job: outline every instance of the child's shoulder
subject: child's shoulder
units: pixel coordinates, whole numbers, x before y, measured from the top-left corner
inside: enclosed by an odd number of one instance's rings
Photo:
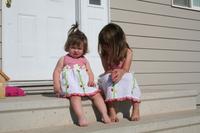
[[[127,51],[127,55],[132,55],[133,52],[131,48],[128,48]]]
[[[65,59],[66,61],[67,55],[64,55],[60,57],[58,61],[59,62],[64,62]]]
[[[66,56],[61,56],[59,59],[59,61],[63,61],[65,57]]]
[[[134,51],[130,48],[127,48],[127,52],[133,53],[132,52]]]
[[[79,58],[81,59],[87,59],[84,55]]]
[[[60,57],[59,60],[59,61],[63,61],[66,57],[66,55],[64,55]]]
[[[86,63],[87,62],[88,62],[87,58],[85,56],[81,56],[79,59]]]

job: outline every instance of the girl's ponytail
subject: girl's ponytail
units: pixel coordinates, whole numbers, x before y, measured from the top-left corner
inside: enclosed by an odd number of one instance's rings
[[[68,31],[68,35],[70,35],[76,32],[77,31],[79,31],[79,27],[78,29],[79,26],[77,21],[76,23],[72,25],[71,29]]]

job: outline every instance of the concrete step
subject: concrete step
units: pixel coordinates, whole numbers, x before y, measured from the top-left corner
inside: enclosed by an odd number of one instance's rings
[[[98,122],[96,122],[90,123],[88,127],[79,127],[75,125],[54,126],[53,126],[46,128],[42,128],[27,130],[22,130],[8,133],[73,133],[123,133],[174,133],[189,133],[187,132],[195,133],[199,133],[200,127],[200,110],[196,109],[196,110],[181,111],[177,112],[153,115],[149,116],[143,116],[140,121],[136,122],[129,121],[126,119],[122,119],[117,123],[105,124]]]
[[[24,97],[9,97],[4,99],[0,101],[0,132],[12,131],[23,130],[46,127],[56,126],[71,125],[77,121],[72,109],[70,107],[69,100],[61,98],[57,98],[52,95],[28,95]],[[195,98],[197,96],[197,92],[193,90],[143,90],[142,93],[141,113],[142,116],[158,114],[196,109],[196,105]],[[97,111],[94,109],[90,100],[84,100],[83,103],[84,109],[86,116],[89,121],[94,122],[100,119]],[[129,111],[131,107],[130,103],[126,102],[121,102],[123,103],[118,104],[119,116],[120,118],[125,117],[129,117],[130,113]]]
[[[146,90],[142,90],[143,97],[142,95],[141,113],[143,115],[150,115],[154,114],[171,112],[188,110],[192,109],[196,109],[196,97],[198,96],[198,92],[196,90],[182,89],[174,89],[162,90],[154,89],[156,90],[150,89]]]

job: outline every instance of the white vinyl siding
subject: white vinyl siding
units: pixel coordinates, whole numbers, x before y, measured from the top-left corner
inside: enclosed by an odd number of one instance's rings
[[[180,8],[175,8],[171,6],[171,0],[126,0],[126,4],[121,0],[111,0],[111,22],[119,24],[124,30],[126,34],[128,43],[133,50],[133,62],[131,68],[131,70],[135,72],[136,78],[137,79],[142,91],[144,90],[159,89],[167,90],[174,89],[196,89],[200,91],[200,31],[200,12],[192,10],[180,10]],[[197,103],[200,104],[200,97]]]

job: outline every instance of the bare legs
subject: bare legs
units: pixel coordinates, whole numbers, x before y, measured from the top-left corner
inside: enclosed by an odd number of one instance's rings
[[[139,121],[140,119],[140,114],[139,107],[139,103],[138,102],[134,102],[133,105],[131,117],[131,121]]]
[[[102,119],[103,122],[106,123],[110,123],[111,122],[109,116],[108,118],[107,110],[106,106],[102,97],[100,93],[97,94],[92,97],[91,98],[94,104],[97,108],[101,115]]]
[[[84,114],[81,102],[81,97],[79,96],[74,96],[70,97],[70,102],[73,109],[78,119],[78,122],[79,126],[87,126],[88,124],[88,123]]]
[[[102,97],[99,93],[91,97],[91,101],[92,100],[94,104],[97,108],[101,115],[102,119],[102,120],[104,123],[117,122],[119,121],[113,102],[110,102],[106,105],[108,106],[108,110],[109,116],[107,114],[107,109]],[[81,102],[81,97],[79,96],[73,96],[70,98],[70,102],[73,109],[78,119],[78,122],[79,126],[87,126],[88,124],[87,120],[84,113]],[[130,119],[132,121],[138,121],[140,118],[139,104],[138,102],[134,102],[133,104],[132,113]]]
[[[74,96],[70,97],[70,102],[73,109],[78,119],[78,122],[79,126],[87,126],[88,124],[88,123],[85,116],[81,102],[81,97],[79,96]],[[99,111],[102,117],[102,121],[105,123],[110,123],[110,120],[107,114],[107,109],[102,97],[98,92],[97,94],[91,97],[91,99]]]

